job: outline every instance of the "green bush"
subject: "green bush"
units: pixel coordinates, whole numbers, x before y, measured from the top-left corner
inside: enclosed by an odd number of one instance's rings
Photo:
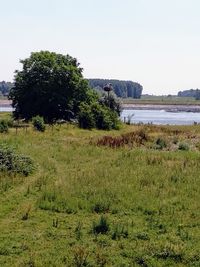
[[[27,176],[33,172],[34,168],[34,164],[31,158],[28,157],[23,155],[19,155],[15,153],[13,149],[4,146],[0,146],[0,171],[4,171],[14,173],[20,173],[24,175],[25,176]]]
[[[35,130],[43,132],[45,131],[45,126],[43,117],[39,116],[36,116],[32,118],[33,125]]]
[[[8,121],[6,120],[0,120],[0,133],[7,133],[8,131],[8,126],[9,128],[8,124]]]
[[[79,127],[85,129],[91,129],[95,127],[95,120],[91,110],[91,106],[89,104],[85,103],[81,103],[80,107],[80,111],[78,115],[78,117]]]
[[[119,121],[117,113],[114,111],[105,106],[103,106],[98,103],[86,104],[88,103],[82,103],[80,106],[80,111],[78,117],[79,126],[82,128],[89,129],[94,128],[106,130],[117,129],[119,129]]]

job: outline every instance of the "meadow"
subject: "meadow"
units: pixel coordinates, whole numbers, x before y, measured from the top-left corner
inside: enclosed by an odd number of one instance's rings
[[[0,266],[36,266],[40,267],[49,266],[153,266],[200,266],[200,143],[200,125],[184,126],[123,125],[119,131],[82,130],[71,124],[64,124],[52,127],[48,126],[44,133],[34,131],[30,125],[27,131],[21,129],[16,133],[15,129],[9,129],[8,133],[0,134],[0,145],[11,147],[18,153],[31,157],[35,165],[35,171],[28,177],[18,173],[0,172]],[[9,118],[10,114],[1,114],[1,117]]]

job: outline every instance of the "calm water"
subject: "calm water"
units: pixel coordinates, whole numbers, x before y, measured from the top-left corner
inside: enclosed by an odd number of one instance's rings
[[[3,107],[0,106],[0,112],[12,112],[13,110],[13,108],[11,106]]]
[[[165,124],[174,125],[190,125],[194,123],[195,122],[200,123],[200,113],[188,112],[167,112],[163,110],[135,110],[127,109],[129,110],[124,109],[121,115],[121,118],[124,122],[124,117],[126,117],[126,121],[128,120],[128,116],[132,117],[131,118],[131,123],[139,123],[141,122],[147,124],[147,123],[151,123],[159,125],[167,125]],[[14,110],[11,106],[5,107],[1,107],[0,105],[0,112],[10,112]]]
[[[188,112],[167,112],[163,110],[134,110],[128,109],[130,110],[123,110],[122,115],[121,113],[121,118],[124,122],[124,117],[126,117],[126,121],[129,115],[131,118],[131,123],[137,123],[141,122],[147,124],[147,123],[151,123],[159,125],[167,125],[165,124],[174,125],[190,125],[194,123],[195,122],[200,123],[200,113]]]

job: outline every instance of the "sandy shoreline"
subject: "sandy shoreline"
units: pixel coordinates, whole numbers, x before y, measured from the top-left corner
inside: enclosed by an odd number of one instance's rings
[[[3,107],[10,107],[12,103],[12,101],[8,100],[0,100],[0,106]]]

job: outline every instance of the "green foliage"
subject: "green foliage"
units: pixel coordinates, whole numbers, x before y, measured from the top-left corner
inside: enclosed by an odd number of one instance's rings
[[[1,120],[0,121],[0,133],[7,133],[8,131],[8,121],[3,119]]]
[[[35,130],[43,132],[45,131],[45,126],[43,117],[37,116],[36,116],[32,118],[33,125]]]
[[[81,102],[87,100],[88,82],[82,78],[82,69],[76,59],[68,55],[62,55],[47,51],[38,52],[32,53],[29,58],[19,61],[22,63],[23,67],[22,71],[16,71],[14,86],[10,91],[9,98],[13,101],[12,104],[15,109],[14,114],[15,119],[22,118],[28,120],[37,115],[42,116],[46,121],[51,123],[59,119],[69,120],[75,118],[79,110],[78,108]]]
[[[8,172],[13,173],[20,173],[24,175],[25,176],[27,176],[32,173],[34,169],[34,165],[32,159],[29,157],[21,155],[16,154],[13,149],[4,146],[0,146],[0,171]]]
[[[91,129],[95,127],[96,126],[95,124],[95,120],[93,112],[92,114],[91,106],[89,104],[85,103],[81,103],[80,108],[80,110],[78,116],[79,127],[85,129]]]
[[[91,109],[93,114],[94,114],[95,124],[97,129],[109,130],[114,129],[117,127],[117,122],[118,118],[117,114],[110,110],[109,108],[105,107],[102,106],[98,104],[94,104]]]
[[[105,106],[103,106],[97,103],[88,104],[86,103],[81,103],[80,107],[80,111],[78,115],[78,119],[79,125],[82,128],[89,129],[94,128],[106,130],[117,129],[119,128],[119,121],[117,113]]]

